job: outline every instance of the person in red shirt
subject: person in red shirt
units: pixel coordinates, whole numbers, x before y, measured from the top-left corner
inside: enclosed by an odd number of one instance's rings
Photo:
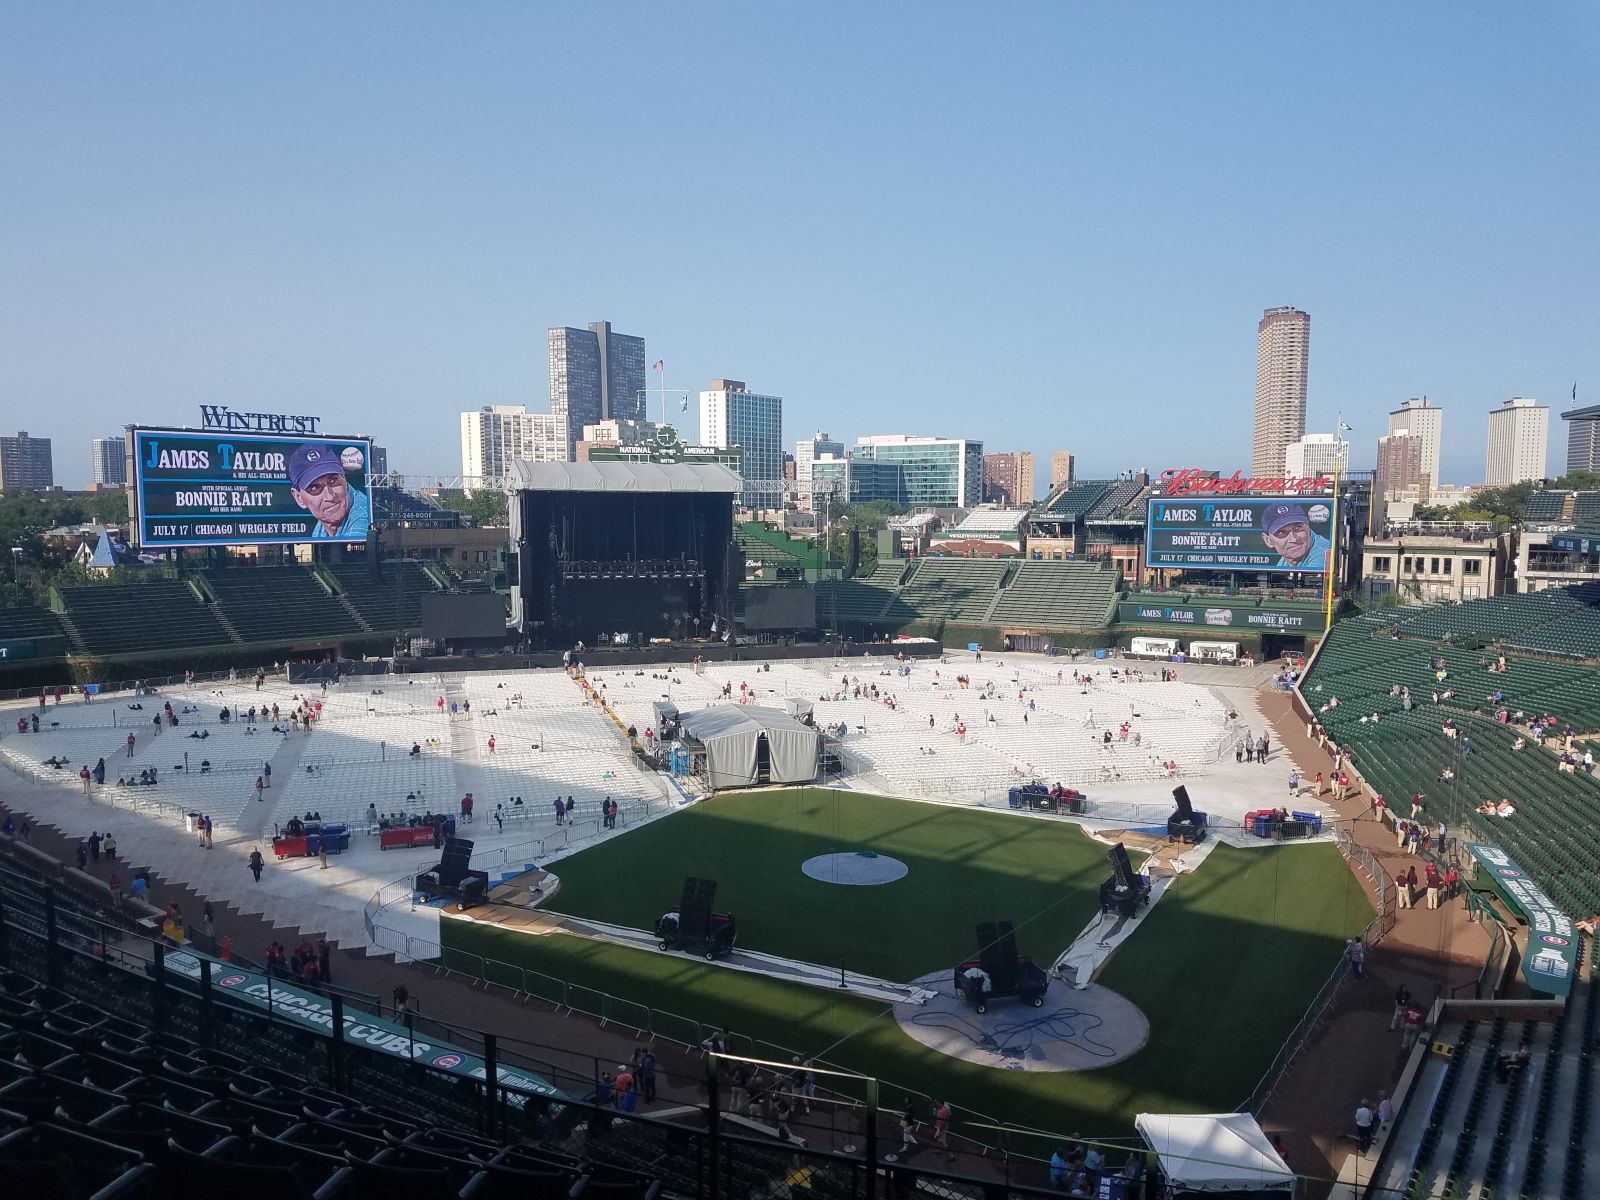
[[[1437,865],[1430,861],[1425,867],[1425,876],[1427,903],[1428,909],[1437,909],[1440,889],[1443,881],[1439,871]]]
[[[472,819],[473,808],[474,802],[472,793],[468,792],[464,796],[461,802],[460,807],[461,818],[464,823],[470,823]]]

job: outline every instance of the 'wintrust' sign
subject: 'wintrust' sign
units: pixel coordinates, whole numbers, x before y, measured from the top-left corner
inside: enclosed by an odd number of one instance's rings
[[[223,432],[253,432],[315,435],[321,418],[302,415],[253,412],[235,412],[226,406],[201,404],[202,429]]]

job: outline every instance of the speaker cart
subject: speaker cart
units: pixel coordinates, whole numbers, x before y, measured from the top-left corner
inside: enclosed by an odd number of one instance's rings
[[[953,978],[956,992],[981,1015],[994,1000],[1019,999],[1038,1007],[1042,1006],[1050,982],[1049,975],[1028,956],[1016,953],[1012,922],[994,922],[977,925],[979,957],[959,963],[954,969]]]

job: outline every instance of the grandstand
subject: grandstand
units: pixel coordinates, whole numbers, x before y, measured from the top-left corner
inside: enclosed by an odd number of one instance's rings
[[[439,591],[445,584],[427,564],[411,561],[392,561],[384,564],[382,580],[374,579],[370,568],[364,561],[325,566],[318,568],[336,583],[339,593],[344,596],[367,627],[376,630],[412,630],[420,626],[422,594]]]
[[[1522,594],[1471,600],[1459,603],[1386,610],[1383,620],[1407,636],[1448,639],[1467,638],[1578,658],[1600,657],[1600,636],[1593,635],[1595,614],[1600,603],[1600,584],[1589,583]]]
[[[83,586],[58,589],[61,623],[74,650],[84,654],[110,656],[223,646],[239,642],[219,620],[215,609],[192,583],[173,580],[152,580],[136,586]]]
[[[1583,979],[1562,1006],[1447,1003],[1430,1036],[1415,1049],[1416,1067],[1393,1128],[1387,1137],[1371,1194],[1405,1200],[1445,1196],[1576,1198],[1592,1194],[1594,1171],[1587,1161],[1596,1033],[1600,1004],[1594,977],[1600,945],[1592,940],[1578,954]],[[1448,1056],[1430,1052],[1429,1041],[1450,1047]],[[1512,1065],[1525,1050],[1526,1064]]]
[[[1109,625],[1114,617],[1117,598],[1114,573],[1100,562],[1050,562],[1029,560],[1021,563],[1009,583],[996,598],[988,618],[996,624],[1034,626],[1053,629],[1097,629]]]
[[[1556,755],[1528,738],[1524,750],[1513,750],[1515,738],[1528,736],[1515,720],[1497,721],[1496,712],[1556,715],[1562,727],[1582,736],[1600,730],[1600,678],[1593,669],[1511,655],[1504,674],[1489,671],[1484,653],[1451,648],[1438,642],[1395,638],[1373,619],[1353,619],[1338,623],[1325,640],[1299,691],[1336,742],[1353,747],[1355,766],[1372,790],[1393,798],[1422,793],[1430,797],[1430,811],[1478,840],[1499,844],[1534,873],[1552,897],[1574,915],[1600,911],[1600,782],[1579,770],[1560,770]],[[1508,798],[1517,810],[1513,818],[1479,816],[1478,805]],[[1388,689],[1396,685],[1408,688],[1416,706],[1408,713]],[[1457,737],[1446,737],[1440,729],[1445,716],[1457,723]],[[1456,698],[1432,703],[1433,694],[1452,688]],[[1440,682],[1433,664],[1443,658],[1446,676]],[[1500,609],[1490,609],[1484,621],[1504,620]],[[1497,690],[1505,694],[1499,705],[1487,699]],[[1455,778],[1440,782],[1447,767]],[[1376,712],[1381,721],[1363,720]]]

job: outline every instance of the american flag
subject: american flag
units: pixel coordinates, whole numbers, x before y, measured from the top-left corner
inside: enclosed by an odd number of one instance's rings
[[[664,372],[664,359],[658,359],[653,363],[651,368],[653,372],[660,373]]]

